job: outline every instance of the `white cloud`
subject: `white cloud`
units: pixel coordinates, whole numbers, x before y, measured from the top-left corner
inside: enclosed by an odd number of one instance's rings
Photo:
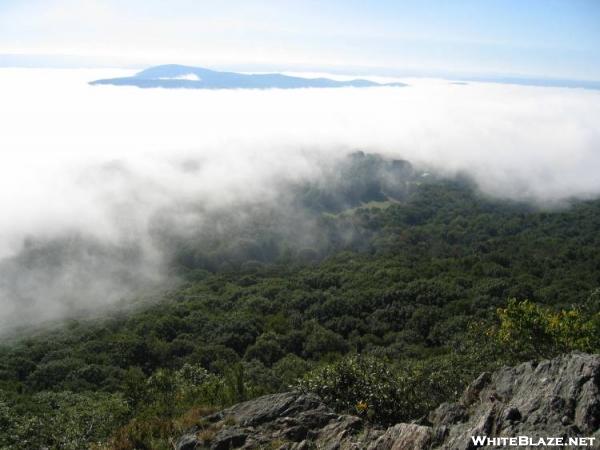
[[[170,90],[86,85],[92,79],[128,74],[120,71],[1,69],[0,74],[0,148],[2,152],[0,202],[0,255],[7,256],[19,249],[26,235],[56,236],[66,229],[82,230],[106,242],[117,243],[146,237],[149,217],[162,207],[196,199],[221,205],[241,199],[272,198],[275,180],[308,177],[318,173],[321,163],[357,149],[403,158],[449,172],[468,171],[484,191],[494,195],[550,201],[600,195],[600,121],[600,91],[485,84],[457,85],[438,80],[420,80],[405,88],[269,90]],[[182,172],[180,163],[188,157],[201,161],[198,172]]]
[[[300,157],[307,148],[328,155],[357,147],[415,160],[446,169],[471,171],[485,190],[515,197],[532,196],[541,200],[599,193],[600,181],[595,170],[600,166],[599,137],[600,93],[594,91],[484,84],[452,85],[442,81],[423,81],[404,88],[260,91],[145,90],[125,87],[88,86],[86,82],[97,77],[121,75],[128,72],[1,69],[0,73],[0,121],[3,125],[0,141],[4,159],[0,172],[4,186],[0,201],[12,214],[0,234],[32,231],[42,221],[35,212],[64,220],[97,220],[98,207],[91,205],[75,214],[67,214],[75,196],[83,204],[92,193],[72,184],[80,167],[114,159],[130,161],[135,169],[158,182],[163,182],[158,167],[179,153],[193,153],[208,159],[221,174],[213,183],[219,189],[236,183],[239,172],[256,171],[257,180],[264,171],[296,171],[288,162],[290,156]],[[208,189],[198,180],[192,188]],[[223,166],[235,162],[237,171]],[[61,197],[53,200],[53,192]]]
[[[185,74],[172,77],[161,77],[157,78],[162,80],[167,79],[178,80],[199,81],[201,81],[201,79],[198,75],[191,73],[187,74]]]

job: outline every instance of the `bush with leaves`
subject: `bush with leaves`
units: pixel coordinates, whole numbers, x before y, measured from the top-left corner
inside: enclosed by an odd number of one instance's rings
[[[154,416],[167,417],[173,417],[196,405],[223,407],[246,399],[245,391],[249,388],[244,377],[244,372],[241,365],[234,366],[223,376],[211,373],[201,366],[185,363],[182,368],[176,371],[165,369],[160,369],[147,378],[145,385],[145,391],[141,397],[143,403],[140,414],[146,417]]]
[[[355,414],[357,413],[379,422],[395,422],[399,417],[399,411],[405,411],[406,396],[400,379],[391,371],[387,365],[374,358],[354,356],[317,369],[306,376],[299,383],[300,390],[304,392],[311,392],[320,396],[324,402],[337,410]]]
[[[536,304],[527,300],[523,301],[511,299],[506,307],[498,310],[498,315],[500,322],[494,334],[499,345],[505,348],[510,359],[515,360],[549,358],[575,350],[594,353],[600,351],[600,312],[587,310],[577,307],[567,310],[556,310]]]
[[[17,413],[15,406],[0,400],[0,423],[3,431],[0,435],[0,449],[25,450],[36,448],[45,448],[69,450],[80,450],[87,447],[94,442],[101,442],[115,429],[124,423],[129,413],[128,406],[120,395],[99,393],[44,392],[35,395],[29,405],[30,410],[27,414]]]
[[[363,416],[369,420],[383,424],[388,424],[416,419],[424,415],[444,401],[454,401],[479,370],[471,355],[460,355],[452,353],[422,361],[404,361],[394,364],[369,356],[351,356],[332,364],[321,367],[309,373],[297,384],[300,391],[315,393],[327,404],[339,411]]]

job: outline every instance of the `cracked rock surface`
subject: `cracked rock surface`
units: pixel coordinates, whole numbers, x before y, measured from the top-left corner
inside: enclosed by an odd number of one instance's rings
[[[504,367],[493,373],[483,373],[469,385],[458,403],[444,403],[430,413],[426,424],[400,423],[385,429],[368,424],[359,417],[335,413],[316,396],[292,392],[269,395],[239,404],[208,417],[204,425],[192,428],[177,441],[175,450],[199,450],[262,449],[299,450],[321,449],[332,450],[360,449],[375,450],[420,450],[439,449],[468,450],[476,448],[470,436],[481,435],[497,437],[529,436],[533,438],[558,437],[596,437],[595,448],[600,446],[600,355],[573,353],[537,363],[527,362],[514,367]]]

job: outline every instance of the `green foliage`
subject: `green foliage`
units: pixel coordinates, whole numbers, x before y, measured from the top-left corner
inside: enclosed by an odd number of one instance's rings
[[[143,307],[92,320],[72,320],[65,326],[7,340],[0,348],[0,441],[5,448],[64,448],[53,427],[72,442],[98,442],[111,435],[114,449],[169,448],[168,436],[201,416],[197,408],[209,410],[266,393],[286,390],[309,371],[301,386],[322,395],[335,406],[380,422],[415,419],[442,401],[451,399],[479,372],[498,364],[548,356],[574,349],[597,352],[599,338],[600,200],[575,203],[567,209],[545,212],[525,204],[487,199],[476,194],[468,182],[416,178],[414,173],[394,180],[394,172],[411,171],[401,164],[388,164],[359,153],[331,184],[297,187],[295,202],[310,210],[309,218],[284,208],[283,212],[256,210],[246,206],[222,214],[186,242],[174,240],[175,268],[187,280],[157,301],[148,301]],[[90,434],[84,406],[105,418]],[[531,301],[506,303],[510,296]],[[61,401],[62,410],[49,406]],[[243,222],[231,217],[251,217]]]
[[[352,356],[319,368],[307,374],[297,385],[300,390],[317,394],[328,404],[340,411],[363,415],[369,419],[384,424],[414,420],[426,414],[442,402],[455,400],[470,381],[482,371],[491,370],[504,363],[514,363],[529,359],[549,358],[576,350],[594,353],[600,351],[600,312],[595,307],[594,299],[584,307],[565,310],[556,310],[526,301],[518,301],[511,299],[505,308],[498,308],[498,324],[472,321],[468,334],[464,335],[456,350],[446,354],[421,360],[387,361],[370,356]]]
[[[503,346],[515,360],[531,358],[550,358],[559,354],[575,350],[587,352],[600,352],[600,310],[595,312],[578,307],[572,309],[556,311],[528,301],[519,301],[511,298],[506,308],[500,308],[498,312],[500,324],[494,332],[499,345]]]
[[[243,367],[239,364],[232,367],[223,375],[211,373],[201,366],[186,363],[179,370],[159,369],[145,380],[145,385],[135,404],[139,415],[147,417],[154,416],[171,418],[182,413],[195,405],[203,405],[209,407],[224,407],[246,399],[246,391],[251,388],[247,385]]]
[[[117,394],[89,393],[81,394],[64,391],[59,393],[44,392],[34,395],[27,406],[28,410],[25,414],[18,410],[26,405],[10,405],[5,401],[0,401],[0,421],[3,431],[0,435],[0,448],[29,450],[33,448],[46,448],[70,450],[79,450],[88,446],[92,443],[101,441],[115,429],[122,424],[128,416],[129,410],[125,401]]]
[[[407,405],[404,388],[408,385],[403,384],[399,378],[389,370],[388,366],[373,358],[350,357],[333,364],[320,368],[309,374],[298,384],[300,390],[317,394],[328,404],[340,411],[360,414],[377,421],[389,423],[396,421],[404,414],[403,408],[409,406],[412,412],[413,405]]]
[[[444,401],[453,401],[478,371],[486,366],[474,363],[475,359],[468,355],[449,354],[420,361],[406,360],[392,363],[371,356],[351,356],[332,364],[321,367],[307,374],[297,385],[300,390],[317,394],[329,405],[342,412],[361,415],[369,420],[387,425],[403,421],[410,421],[423,416]]]

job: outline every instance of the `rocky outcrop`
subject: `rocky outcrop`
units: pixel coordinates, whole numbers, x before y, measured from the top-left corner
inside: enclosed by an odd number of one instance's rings
[[[538,363],[525,363],[513,368],[503,368],[492,374],[483,374],[469,386],[463,395],[460,405],[468,413],[458,421],[453,414],[445,415],[439,411],[449,407],[442,404],[430,417],[434,427],[445,427],[447,431],[442,448],[469,449],[472,435],[501,436],[529,436],[535,438],[597,435],[600,424],[600,357],[586,354],[573,354]]]
[[[383,430],[368,424],[356,416],[336,414],[315,396],[294,392],[270,395],[239,404],[207,418],[205,423],[189,431],[177,441],[176,450],[212,449],[227,450],[235,448],[297,450],[320,449],[415,450],[438,449],[471,450],[481,446],[472,440],[472,436],[495,438],[527,436],[536,444],[540,438],[596,437],[595,447],[600,447],[600,355],[575,353],[535,364],[531,362],[480,375],[465,391],[459,402],[442,404],[419,423],[401,423]],[[523,445],[512,448],[544,448]]]
[[[354,416],[337,414],[321,402],[317,396],[293,392],[265,396],[239,404],[206,418],[205,423],[188,431],[177,443],[176,450],[210,449],[214,450],[238,448],[253,449],[267,448],[284,449],[313,449],[317,443],[324,448],[365,448],[367,444],[379,436],[382,432],[368,429],[360,418]]]

